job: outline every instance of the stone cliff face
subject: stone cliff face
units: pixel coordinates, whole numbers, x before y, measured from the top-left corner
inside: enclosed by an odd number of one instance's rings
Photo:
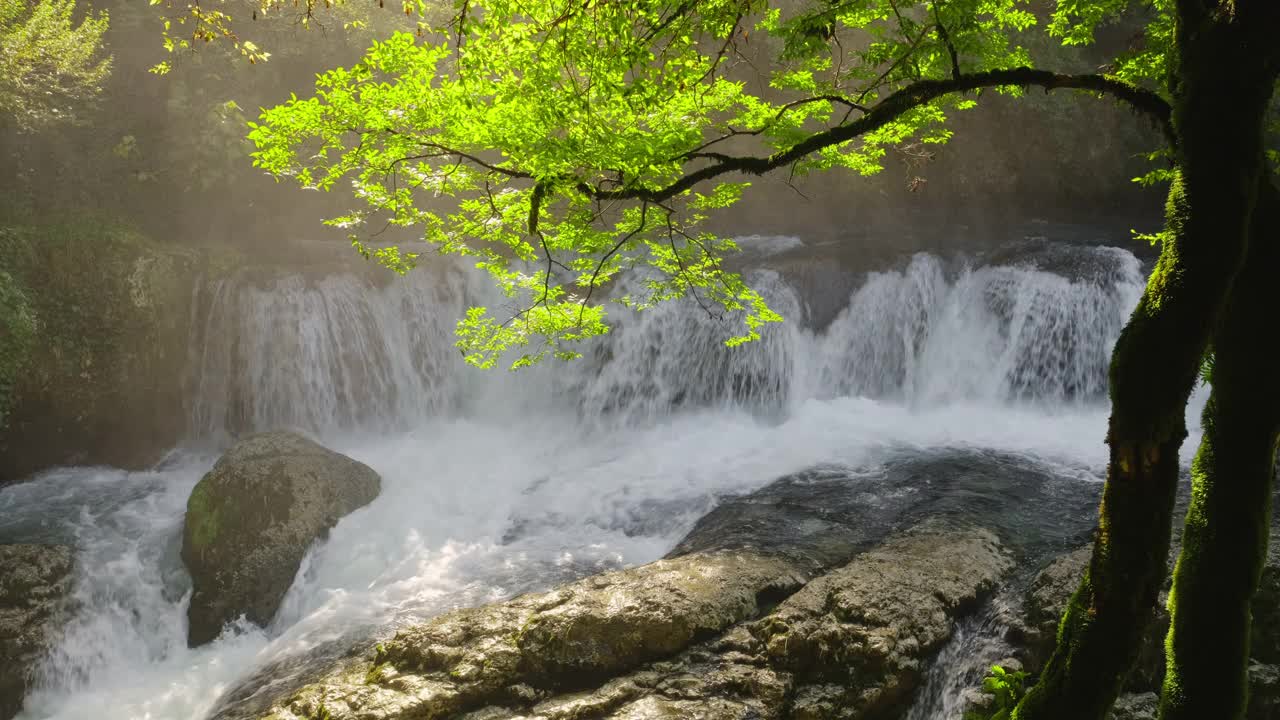
[[[3,362],[13,381],[0,404],[0,485],[17,481],[40,469],[61,464],[104,464],[134,469],[150,464],[178,442],[185,428],[184,385],[190,335],[198,288],[210,278],[227,271],[236,261],[226,254],[159,244],[131,231],[88,221],[53,226],[0,228],[0,270],[21,299],[22,320],[35,328],[29,342],[7,345]],[[0,306],[0,334],[12,336],[19,302]]]

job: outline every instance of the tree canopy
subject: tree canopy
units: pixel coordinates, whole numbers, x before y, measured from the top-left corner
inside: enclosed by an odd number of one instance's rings
[[[102,51],[102,38],[108,26],[107,12],[89,13],[80,18],[75,0],[0,0],[0,115],[8,117],[20,130],[31,130],[57,122],[72,121],[97,94],[111,67],[111,58]]]
[[[425,249],[378,245],[369,240],[386,226],[415,229],[435,251],[472,255],[519,304],[507,315],[474,308],[459,326],[459,345],[472,363],[491,367],[508,348],[522,348],[516,367],[553,353],[572,358],[577,342],[609,329],[601,288],[627,269],[644,275],[644,291],[617,299],[636,308],[690,294],[706,307],[734,312],[744,324],[728,343],[755,339],[762,325],[781,318],[723,262],[735,244],[699,227],[710,213],[733,205],[750,176],[774,170],[798,175],[839,168],[866,175],[880,172],[887,149],[907,142],[944,143],[951,137],[946,118],[974,106],[983,90],[1019,94],[1027,87],[1068,88],[1115,97],[1167,129],[1170,109],[1161,89],[1172,30],[1170,0],[1131,10],[1126,2],[1063,2],[1045,19],[1020,0],[960,0],[914,3],[885,0],[819,3],[815,8],[745,0],[698,2],[463,2],[449,19],[375,43],[360,63],[321,74],[315,95],[266,110],[251,132],[259,167],[322,191],[348,181],[359,206],[329,223],[351,229],[358,249],[400,270],[410,267]],[[1025,41],[1039,30],[1066,44],[1092,43],[1098,28],[1131,12],[1147,14],[1141,41],[1114,57],[1106,72],[1079,74],[1037,69]],[[1159,163],[1149,181],[1168,176]]]

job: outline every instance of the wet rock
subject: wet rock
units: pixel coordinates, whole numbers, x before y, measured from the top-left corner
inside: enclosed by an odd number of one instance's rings
[[[326,713],[333,719],[436,718],[480,710],[487,706],[533,709],[536,715],[559,718],[594,717],[607,710],[625,707],[665,681],[670,688],[680,684],[673,677],[656,671],[626,676],[622,674],[648,662],[667,658],[758,615],[778,597],[794,592],[806,579],[792,565],[780,559],[740,553],[716,553],[663,560],[637,568],[594,576],[547,593],[522,596],[504,603],[457,611],[405,630],[378,647],[371,662],[355,665],[301,691],[273,708],[270,718],[294,720]],[[637,718],[643,705],[626,711]],[[597,690],[577,695],[571,693],[593,687]]]
[[[741,551],[692,554],[582,580],[551,592],[528,595],[485,607],[460,610],[404,630],[369,655],[248,717],[287,720],[322,717],[334,720],[387,720],[459,717],[469,720],[558,720],[702,718],[784,718],[870,720],[905,710],[929,660],[952,634],[957,618],[974,609],[1013,564],[992,532],[932,521],[893,535],[881,545],[805,585],[806,573],[784,558]],[[242,716],[222,713],[219,720]]]
[[[1055,642],[1058,624],[1070,598],[1079,584],[1091,557],[1092,546],[1085,546],[1055,559],[1033,579],[1025,601],[1025,636],[1022,641],[1032,649],[1032,666],[1037,669],[1042,666]]]
[[[897,529],[911,527],[931,517],[948,517],[993,529],[1021,557],[1041,557],[1088,533],[1094,521],[1100,484],[1062,476],[1059,471],[1026,457],[983,449],[936,448],[927,450],[891,451],[864,466],[822,465],[785,476],[747,495],[723,500],[700,520],[669,556],[717,550],[744,550],[781,556],[814,572],[844,564]]]
[[[1086,546],[1061,556],[1050,563],[1033,580],[1026,597],[1024,624],[1013,631],[1010,638],[1023,649],[1030,668],[1038,672],[1054,647],[1058,620],[1083,576],[1090,558],[1091,546]],[[1273,544],[1252,608],[1254,619],[1250,649],[1253,661],[1250,670],[1251,698],[1248,718],[1255,720],[1280,716],[1280,671],[1275,668],[1280,656],[1280,555]],[[1168,590],[1160,595],[1135,666],[1126,682],[1126,689],[1136,697],[1159,692],[1165,671],[1164,641],[1169,629],[1170,619],[1166,606]],[[1171,565],[1177,551],[1176,545],[1171,551]]]
[[[877,548],[858,557],[842,568],[819,578],[781,604],[755,631],[765,643],[771,665],[794,673],[798,679],[792,713],[795,718],[872,718],[904,704],[920,683],[927,660],[950,638],[957,618],[973,610],[981,597],[990,592],[1013,563],[991,532],[976,528],[948,528],[932,521],[909,532],[896,535]]]
[[[995,713],[997,699],[995,695],[984,691],[980,688],[968,688],[961,692],[960,698],[961,716],[967,718],[974,716],[985,718],[989,717]]]
[[[1088,566],[1093,546],[1085,546],[1052,560],[1032,581],[1024,603],[1025,616],[1020,620],[1015,618],[1008,638],[1021,649],[1027,665],[1033,672],[1038,672],[1047,661],[1055,646],[1059,621]],[[1126,689],[1135,693],[1159,690],[1163,679],[1164,669],[1163,642],[1169,627],[1169,616],[1165,607],[1168,592],[1162,592],[1148,627],[1138,659],[1126,683]]]
[[[1280,664],[1280,559],[1273,554],[1263,570],[1258,589],[1252,604],[1253,625],[1252,630],[1251,650],[1253,657],[1261,663]]]
[[[1090,560],[1092,545],[1079,548],[1053,560],[1032,580],[1024,603],[1025,618],[1010,634],[1010,639],[1022,649],[1028,666],[1032,672],[1039,672],[1054,649],[1059,621],[1069,601],[1082,579]],[[1164,605],[1168,593],[1162,593],[1143,641],[1138,660],[1126,683],[1126,689],[1133,693],[1158,692],[1163,679],[1164,669],[1163,641],[1169,626],[1169,617]]]
[[[1280,717],[1280,666],[1252,662],[1248,670],[1250,685],[1250,692],[1246,715],[1247,720],[1272,720]]]
[[[56,631],[59,618],[65,611],[71,582],[72,554],[68,547],[48,545],[0,545],[0,720],[12,718],[20,709],[31,679],[31,672],[37,665]]]
[[[190,622],[188,641],[194,647],[213,640],[226,624],[241,616],[262,626],[270,622],[292,582],[308,548],[327,533],[342,517],[374,500],[380,491],[380,477],[365,465],[291,433],[275,432],[253,436],[236,444],[194,488],[187,507],[181,554],[192,577],[193,595],[188,614]]]
[[[1118,698],[1112,709],[1110,716],[1111,720],[1156,720],[1158,714],[1159,698],[1155,692],[1125,694]]]
[[[903,513],[913,498],[906,493],[884,495],[882,485],[858,483],[859,472],[852,468],[833,465],[812,468],[781,478],[754,492],[724,501],[701,518],[667,557],[724,550],[746,550],[780,556],[811,571],[817,571],[847,562],[858,551],[864,549],[889,531],[889,524]]]

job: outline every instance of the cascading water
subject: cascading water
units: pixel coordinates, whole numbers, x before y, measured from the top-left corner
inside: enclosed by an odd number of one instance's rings
[[[834,322],[825,341],[814,394],[833,396],[857,395],[900,399],[916,407],[976,401],[991,404],[1028,402],[1051,405],[1094,401],[1106,390],[1106,367],[1110,349],[1141,291],[1143,277],[1136,257],[1115,248],[1088,248],[1077,252],[1107,256],[1113,260],[1102,277],[1070,278],[1033,267],[1003,266],[962,270],[955,279],[948,280],[942,261],[930,255],[917,255],[903,272],[873,273]]]
[[[195,437],[216,438],[219,434],[264,428],[298,428],[325,435],[360,429],[383,430],[405,427],[445,412],[456,402],[454,359],[447,337],[465,305],[457,272],[424,273],[376,289],[365,277],[338,275],[315,279],[294,275],[272,278],[260,284],[248,278],[231,278],[214,285],[202,338],[193,345],[194,388],[192,425]]]
[[[271,628],[237,627],[209,646],[187,650],[184,623],[189,585],[176,551],[186,498],[215,455],[182,449],[154,471],[133,474],[96,467],[58,470],[0,493],[0,540],[62,540],[78,547],[77,615],[51,652],[23,718],[188,720],[209,714],[222,694],[265,664],[283,668],[348,636],[549,585],[593,571],[657,559],[721,498],[754,490],[777,478],[825,463],[866,467],[906,448],[994,447],[1076,475],[1102,467],[1106,357],[1144,282],[1138,260],[1123,250],[1087,247],[1056,251],[1075,260],[1065,266],[1020,260],[958,264],[919,254],[899,269],[870,274],[830,325],[817,331],[794,321],[766,328],[762,341],[730,351],[721,340],[737,330],[687,302],[615,317],[616,329],[578,362],[509,374],[466,369],[452,345],[452,328],[465,305],[491,297],[476,273],[445,269],[379,285],[357,275],[245,277],[214,287],[192,356],[192,446],[206,448],[248,431],[295,427],[372,466],[383,475],[383,493],[374,503],[347,517],[312,551]],[[759,269],[751,279],[787,318],[803,317],[808,289],[791,285],[779,271]]]

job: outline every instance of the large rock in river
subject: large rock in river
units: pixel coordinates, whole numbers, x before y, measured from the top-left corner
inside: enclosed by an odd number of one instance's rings
[[[674,656],[694,643],[713,637],[737,623],[757,617],[768,604],[797,590],[807,579],[786,561],[744,553],[719,553],[662,560],[638,568],[590,577],[547,593],[525,595],[503,603],[456,611],[402,631],[377,648],[371,663],[354,665],[294,694],[267,714],[274,720],[295,720],[320,716],[341,720],[387,720],[444,718],[487,707],[521,709],[562,691],[591,688],[653,660]]]
[[[188,502],[181,554],[193,580],[188,641],[192,647],[214,640],[227,623],[243,615],[250,621],[263,626],[273,618],[309,547],[346,515],[374,500],[380,491],[380,477],[369,467],[292,433],[274,432],[255,435],[236,444],[195,487]]]
[[[31,673],[45,652],[60,616],[64,612],[70,586],[72,555],[68,547],[47,545],[0,545],[0,720],[10,720],[20,709],[31,679]]]
[[[664,720],[672,718],[735,719],[874,720],[905,710],[930,658],[951,635],[957,619],[975,606],[1013,564],[992,533],[976,527],[953,527],[931,522],[894,536],[840,568],[815,578],[801,563],[748,550],[698,552],[585,579],[547,593],[527,595],[493,605],[457,611],[402,630],[363,660],[353,659],[319,681],[262,704],[227,707],[213,716],[219,719],[298,720],[320,717],[338,720],[429,720],[454,717],[469,720]]]

